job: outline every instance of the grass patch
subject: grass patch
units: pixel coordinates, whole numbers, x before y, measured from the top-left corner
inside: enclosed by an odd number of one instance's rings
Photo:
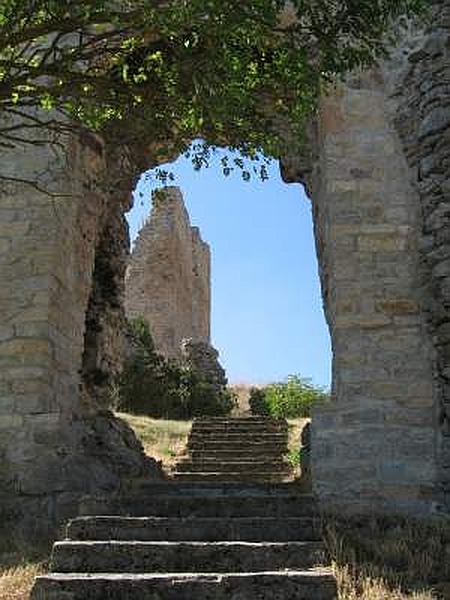
[[[149,417],[124,413],[117,413],[118,417],[123,419],[129,424],[143,444],[145,453],[150,456],[163,462],[163,466],[170,469],[176,461],[177,457],[185,451],[188,435],[192,425],[192,421],[186,421],[154,419]]]
[[[3,600],[28,600],[36,576],[45,573],[48,569],[48,557],[45,559],[34,557],[28,557],[18,554],[0,554],[0,598]]]
[[[450,520],[439,519],[428,521],[409,520],[400,518],[375,518],[369,519],[328,519],[324,528],[324,537],[339,586],[339,600],[421,600],[450,599]]]

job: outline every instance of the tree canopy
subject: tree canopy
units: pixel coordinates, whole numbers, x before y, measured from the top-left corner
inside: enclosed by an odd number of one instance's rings
[[[205,161],[208,146],[226,145],[251,158],[258,155],[279,156],[282,142],[277,123],[287,120],[300,131],[306,119],[315,108],[321,87],[355,67],[369,64],[384,52],[389,24],[400,15],[414,15],[423,9],[425,0],[293,0],[286,4],[284,0],[0,0],[0,150],[33,138],[33,131],[86,127],[102,134],[110,143],[132,148],[151,143],[163,153],[185,151],[192,140],[201,136],[207,144],[192,156],[197,168]],[[224,158],[224,171],[231,169]]]

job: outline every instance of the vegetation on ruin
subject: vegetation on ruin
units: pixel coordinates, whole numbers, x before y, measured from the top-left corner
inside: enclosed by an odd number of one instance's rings
[[[142,317],[130,321],[130,330],[132,353],[125,363],[123,371],[114,390],[116,408],[121,411],[150,416],[156,418],[187,420],[201,415],[224,416],[230,414],[236,403],[234,394],[224,385],[217,385],[213,382],[208,381],[193,369],[176,361],[167,359],[156,351],[148,323]]]
[[[307,418],[311,416],[311,411],[313,407],[328,400],[328,393],[322,388],[313,384],[309,379],[296,375],[289,375],[286,380],[282,382],[272,383],[266,386],[257,388],[251,388],[249,402],[252,414],[263,414],[270,415],[276,418],[285,418],[289,419],[302,418]]]
[[[242,154],[223,158],[222,167],[225,175],[237,168],[249,179],[251,172],[242,158],[277,157],[283,154],[286,135],[280,133],[289,121],[300,135],[306,119],[315,110],[320,88],[351,69],[369,64],[383,53],[389,38],[385,35],[390,22],[399,15],[418,14],[427,3],[423,0],[292,0],[286,7],[285,0],[124,0],[118,3],[107,0],[0,0],[0,147],[7,149],[23,142],[38,144],[46,143],[53,132],[86,127],[99,133],[132,162],[144,159],[151,144],[153,160],[166,160],[188,150],[192,139],[204,139],[192,151],[192,161],[196,169],[207,164],[210,151],[216,146],[226,146]],[[263,161],[253,166],[262,178],[267,177]],[[140,171],[152,165],[135,164]]]
[[[117,413],[118,417],[124,419],[134,431],[141,442],[145,453],[156,460],[161,461],[165,469],[170,469],[176,461],[176,457],[182,454],[186,448],[187,440],[191,427],[192,421],[156,419],[141,415],[136,415],[125,413]]]

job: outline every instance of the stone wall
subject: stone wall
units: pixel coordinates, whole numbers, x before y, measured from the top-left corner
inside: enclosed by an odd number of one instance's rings
[[[116,489],[124,477],[155,475],[157,471],[128,427],[106,410],[104,389],[120,361],[121,343],[119,330],[115,327],[122,320],[120,272],[127,247],[123,216],[124,202],[103,192],[98,185],[104,169],[102,145],[93,137],[80,143],[66,140],[66,152],[50,147],[26,147],[10,153],[6,162],[12,176],[32,179],[55,196],[26,185],[11,184],[3,188],[0,197],[0,309],[0,522],[9,532],[0,534],[3,541],[7,538],[46,541],[61,520],[76,513],[77,501],[83,493]],[[107,271],[110,265],[116,273]]]
[[[435,407],[437,474],[437,485],[440,505],[450,513],[450,159],[450,48],[448,43],[450,31],[450,2],[446,0],[434,0],[430,2],[433,8],[431,24],[425,34],[414,39],[406,60],[404,55],[397,55],[398,65],[402,67],[398,77],[392,83],[391,94],[395,103],[394,123],[400,136],[419,196],[422,213],[422,232],[421,257],[426,276],[425,283],[427,287],[423,305],[435,350],[434,369],[437,401]]]
[[[192,227],[179,188],[169,187],[154,193],[151,216],[142,229],[136,242],[127,271],[126,280],[126,313],[129,318],[143,316],[148,320],[155,343],[156,349],[167,357],[181,359],[181,341],[186,338],[199,342],[210,343],[210,253],[208,245],[202,241],[198,228]]]
[[[285,161],[285,177],[292,181],[306,181],[312,200],[324,306],[332,338],[333,354],[333,402],[314,416],[312,432],[312,467],[314,488],[324,508],[354,512],[375,511],[423,514],[449,509],[448,498],[449,483],[448,390],[448,283],[450,274],[448,244],[450,237],[448,201],[448,138],[450,115],[447,103],[450,60],[448,47],[449,1],[439,1],[433,23],[425,32],[411,26],[399,48],[386,63],[368,73],[355,73],[323,99],[317,121],[310,126],[310,145],[300,161],[298,156]]]

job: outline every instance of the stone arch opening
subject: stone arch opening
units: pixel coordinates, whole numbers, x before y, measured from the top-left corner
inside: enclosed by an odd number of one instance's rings
[[[323,319],[311,222],[310,202],[303,196],[299,186],[287,186],[281,179],[278,161],[270,164],[270,182],[255,181],[248,185],[237,172],[232,178],[225,178],[220,171],[222,151],[218,151],[215,163],[207,170],[190,175],[191,168],[190,159],[184,157],[162,168],[174,171],[175,179],[170,185],[180,187],[176,189],[166,188],[172,201],[168,201],[150,211],[150,197],[152,189],[158,189],[158,184],[142,177],[136,204],[130,217],[132,237],[137,237],[129,270],[128,285],[130,296],[127,309],[130,316],[147,315],[154,328],[158,344],[167,356],[175,355],[184,336],[208,342],[212,339],[218,350],[233,382],[269,383],[299,372],[325,387],[329,383],[327,355],[324,359],[325,367],[319,370],[308,357],[323,348],[326,355],[328,335]],[[201,236],[208,242],[210,247],[195,268],[201,275],[191,276],[193,257],[190,228],[192,223],[199,227]],[[168,325],[178,341],[169,353],[164,335]],[[316,345],[309,337],[315,331],[311,323],[316,324],[316,335],[321,341]],[[187,300],[178,289],[180,285],[186,290],[193,289]],[[288,347],[294,358],[282,360],[281,356]],[[213,263],[211,286],[209,274],[211,259]],[[179,273],[174,262],[179,262],[183,269]],[[200,319],[203,323],[199,330],[197,323]],[[177,305],[177,298],[181,300],[181,307]]]
[[[441,73],[448,73],[448,26],[442,2],[436,1],[437,17],[427,32],[414,31],[386,65],[369,73],[353,75],[324,100],[305,156],[287,156],[282,159],[286,180],[307,182],[314,205],[316,239],[321,266],[323,296],[333,344],[334,404],[315,416],[312,440],[314,489],[324,508],[364,512],[375,510],[423,515],[439,510],[448,512],[450,492],[449,377],[448,172],[447,148],[450,117],[444,104]],[[107,489],[113,472],[112,488],[120,485],[120,468],[102,448],[110,430],[129,448],[129,466],[140,453],[117,423],[96,407],[89,419],[81,405],[79,389],[86,316],[101,215],[118,197],[105,195],[95,185],[96,166],[106,159],[86,143],[67,157],[57,157],[49,150],[11,152],[13,168],[45,180],[57,192],[69,192],[79,199],[59,204],[33,190],[13,186],[1,197],[1,280],[8,283],[1,288],[0,368],[0,492],[3,524],[19,519],[25,529],[32,522],[46,526],[71,513],[80,496],[90,489]],[[153,163],[147,152],[146,166]]]

